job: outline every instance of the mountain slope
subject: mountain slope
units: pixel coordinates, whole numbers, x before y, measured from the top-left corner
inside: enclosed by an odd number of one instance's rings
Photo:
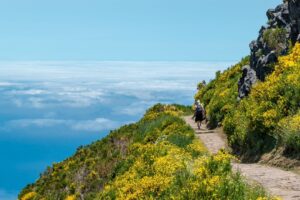
[[[264,81],[259,81],[254,84],[249,95],[241,100],[237,98],[237,89],[238,82],[236,77],[240,76],[242,72],[241,64],[236,65],[220,74],[211,82],[207,86],[200,88],[199,91],[194,98],[203,100],[209,116],[211,125],[215,126],[219,123],[223,125],[225,131],[228,136],[230,146],[233,148],[234,152],[240,155],[247,160],[258,161],[263,154],[272,152],[272,154],[264,158],[274,164],[289,167],[299,167],[300,151],[300,103],[300,44],[296,43],[288,55],[279,57],[277,62],[274,66],[274,71],[266,77]],[[284,157],[279,158],[278,154]]]
[[[196,199],[200,198],[205,199],[254,199],[265,196],[263,190],[257,187],[253,187],[245,183],[239,175],[232,172],[230,162],[231,156],[223,152],[210,156],[194,134],[193,130],[181,119],[180,115],[191,112],[190,108],[181,106],[170,106],[158,104],[148,110],[143,118],[137,123],[124,126],[112,132],[105,138],[85,147],[80,148],[75,155],[60,163],[54,165],[45,172],[35,183],[28,186],[20,193],[19,198],[23,200],[34,199],[148,199]]]

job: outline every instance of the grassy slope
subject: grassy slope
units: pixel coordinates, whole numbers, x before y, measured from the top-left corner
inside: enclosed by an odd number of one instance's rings
[[[228,135],[230,144],[236,152],[247,157],[251,157],[256,160],[259,159],[261,154],[268,152],[276,148],[284,148],[283,154],[299,160],[300,150],[300,103],[300,45],[297,43],[289,55],[281,57],[276,65],[273,73],[268,76],[264,82],[257,83],[253,88],[249,96],[241,101],[237,101],[237,87],[238,79],[241,75],[241,66],[244,64],[245,60],[229,69],[217,77],[205,87],[201,89],[195,97],[204,100],[209,115],[214,125],[221,122],[225,131]]]
[[[73,156],[60,163],[48,168],[34,184],[29,185],[20,193],[19,198],[23,200],[32,199],[122,199],[196,199],[200,198],[205,199],[255,199],[259,196],[265,196],[262,190],[248,186],[239,175],[231,172],[230,160],[231,156],[221,152],[215,156],[208,155],[199,140],[195,138],[193,131],[179,116],[191,112],[190,108],[179,106],[167,106],[158,104],[148,110],[144,117],[137,123],[124,126],[112,132],[105,138],[85,147],[81,147]]]

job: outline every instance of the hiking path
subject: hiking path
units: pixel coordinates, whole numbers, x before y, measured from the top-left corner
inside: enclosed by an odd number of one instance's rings
[[[280,197],[285,200],[300,200],[300,175],[274,167],[258,164],[239,163],[233,162],[232,165],[234,170],[239,172],[250,181],[254,181],[260,184],[271,194]],[[203,143],[209,151],[209,152],[213,154],[217,153],[221,149],[227,149],[227,140],[225,136],[220,129],[208,130],[204,124],[199,131],[196,124],[192,118],[192,116],[185,116],[184,119],[194,130],[197,136]]]

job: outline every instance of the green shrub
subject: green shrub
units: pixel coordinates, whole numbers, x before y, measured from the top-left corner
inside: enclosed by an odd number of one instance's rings
[[[203,145],[195,136],[192,128],[187,125],[180,116],[191,111],[190,107],[157,104],[148,110],[142,119],[138,122],[130,125],[126,125],[112,132],[105,138],[90,145],[78,148],[76,154],[62,162],[53,165],[33,184],[25,188],[20,194],[19,198],[44,199],[63,199],[67,200],[84,199],[197,199],[255,199],[266,196],[265,191],[255,189],[248,185],[239,175],[232,172],[230,162],[232,157],[223,151],[213,156],[208,155]]]
[[[236,153],[255,157],[258,159],[261,154],[270,151],[276,147],[283,146],[289,154],[299,155],[300,151],[299,146],[299,129],[295,129],[291,122],[298,121],[293,124],[300,124],[300,119],[296,116],[300,111],[300,54],[300,44],[296,44],[288,56],[279,57],[278,63],[274,67],[274,72],[267,76],[264,82],[258,82],[252,87],[250,95],[240,101],[236,101],[237,93],[237,80],[229,77],[238,77],[240,65],[237,65],[219,75],[205,87],[200,90],[196,96],[204,102],[210,117],[211,123],[214,124],[221,122],[223,124],[225,133],[228,135],[229,144],[232,146]],[[228,75],[233,73],[233,76]]]
[[[277,27],[278,28],[268,29],[263,33],[263,40],[267,43],[268,47],[276,51],[277,55],[280,55],[282,50],[288,45],[288,41],[286,39],[286,35],[287,33],[285,29]]]
[[[212,128],[217,126],[219,122],[221,124],[223,120],[226,115],[233,111],[238,103],[238,84],[237,84],[239,80],[242,75],[241,69],[244,65],[249,64],[249,57],[245,57],[241,62],[226,70],[222,73],[218,72],[216,74],[216,78],[207,84],[207,86],[201,88],[195,96],[195,99],[200,99],[204,105],[206,109],[209,121],[209,124]]]
[[[284,118],[279,122],[278,127],[276,133],[278,136],[280,140],[278,141],[282,142],[283,145],[285,145],[286,152],[290,154],[295,154],[299,152],[300,152],[300,113],[299,111],[296,115],[285,117],[287,118]]]

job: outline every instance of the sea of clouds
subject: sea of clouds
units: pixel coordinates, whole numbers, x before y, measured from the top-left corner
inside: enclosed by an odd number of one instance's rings
[[[122,125],[136,121],[142,116],[146,109],[156,103],[176,103],[188,105],[192,104],[197,83],[203,80],[209,81],[215,74],[216,70],[224,70],[234,62],[39,62],[0,62],[0,155],[4,164],[0,168],[0,199],[13,199],[19,190],[27,184],[34,181],[45,168],[53,162],[59,161],[72,154],[78,146],[87,144],[106,135],[109,131]]]

